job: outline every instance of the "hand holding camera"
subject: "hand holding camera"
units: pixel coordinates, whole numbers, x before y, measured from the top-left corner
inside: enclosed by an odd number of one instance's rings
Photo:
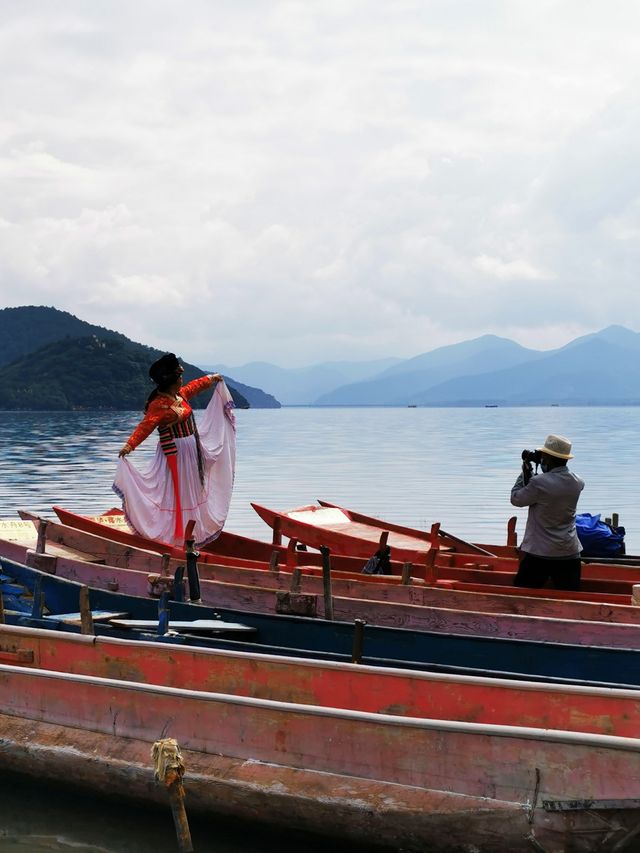
[[[535,463],[536,469],[535,474],[542,461],[542,454],[540,450],[530,450],[524,449],[521,454],[522,462],[522,468],[524,485],[526,485],[534,474],[533,466]]]

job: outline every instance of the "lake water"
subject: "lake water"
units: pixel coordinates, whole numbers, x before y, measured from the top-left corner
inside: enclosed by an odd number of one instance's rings
[[[540,447],[549,431],[571,438],[575,455],[569,466],[587,482],[578,510],[609,515],[616,511],[627,530],[627,552],[640,552],[640,525],[635,450],[640,447],[640,408],[546,408],[412,409],[324,409],[292,408],[238,411],[238,459],[234,492],[227,529],[269,541],[270,532],[249,505],[252,500],[277,509],[288,509],[323,499],[372,515],[427,530],[435,520],[453,534],[476,541],[504,542],[508,517],[516,513],[521,536],[527,511],[512,509],[508,493],[519,471],[521,449]],[[0,517],[13,517],[19,507],[50,515],[53,503],[84,513],[96,514],[118,503],[110,488],[118,450],[138,419],[137,413],[4,413],[0,427]],[[0,851],[132,851],[162,853],[176,850],[170,814],[159,815],[102,803],[4,778],[0,773]],[[338,850],[337,845],[319,840],[266,835],[242,825],[221,823],[212,838],[211,831],[194,827],[195,850],[221,853],[290,850],[303,844],[308,851]],[[151,438],[130,458],[142,466],[154,451],[155,438]]]
[[[640,408],[560,408],[415,409],[327,409],[238,410],[238,456],[235,488],[226,529],[269,540],[270,532],[250,506],[251,500],[278,509],[290,509],[322,498],[362,512],[427,530],[434,520],[456,535],[482,542],[505,542],[507,518],[515,513],[519,517],[518,530],[522,534],[527,510],[515,510],[509,503],[509,491],[519,471],[521,450],[541,446],[549,431],[565,435],[573,441],[575,458],[569,466],[586,481],[578,511],[610,515],[616,511],[627,531],[627,551],[640,552],[640,513],[637,509],[638,483],[635,452],[640,446]],[[98,513],[119,503],[111,490],[117,452],[137,420],[136,413],[38,413],[4,412],[0,429],[0,516],[12,516],[19,507],[48,514],[55,503],[80,512]],[[129,458],[142,466],[156,446],[153,436]]]

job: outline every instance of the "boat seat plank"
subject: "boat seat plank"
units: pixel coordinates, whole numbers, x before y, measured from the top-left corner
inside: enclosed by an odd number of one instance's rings
[[[169,621],[169,628],[172,630],[183,631],[201,631],[217,633],[228,632],[256,632],[254,627],[238,623],[227,622],[216,619],[200,619],[191,621],[178,621],[180,620]],[[116,617],[110,620],[113,627],[136,628],[143,628],[158,629],[158,620],[129,619]]]
[[[124,618],[129,614],[126,612],[119,612],[100,610],[92,610],[91,615],[94,622],[108,622],[113,619]],[[62,614],[51,614],[45,617],[54,621],[59,621],[68,624],[81,624],[81,614],[77,612]]]
[[[351,521],[347,524],[334,524],[328,523],[321,526],[328,531],[343,533],[366,542],[377,545],[384,529],[378,529],[362,523]],[[427,552],[431,546],[425,535],[425,540],[420,540],[412,536],[391,531],[388,538],[388,544],[391,548],[418,549]],[[452,550],[447,546],[441,546],[440,550]]]
[[[66,557],[96,564],[105,564],[104,558],[88,552],[84,552],[66,545],[47,541],[46,546],[46,554],[50,556],[62,557]]]

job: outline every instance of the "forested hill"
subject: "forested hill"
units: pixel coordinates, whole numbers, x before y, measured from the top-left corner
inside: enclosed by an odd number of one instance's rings
[[[148,375],[149,365],[162,354],[159,350],[131,341],[120,333],[87,323],[68,313],[49,307],[27,306],[0,310],[0,409],[57,410],[102,408],[124,410],[140,410],[153,387]],[[275,398],[259,389],[237,383],[225,375],[226,381],[237,407],[279,408],[280,404]],[[200,368],[183,361],[186,382],[204,374]],[[195,407],[204,407],[211,396],[209,392],[194,399]]]
[[[101,338],[115,340],[127,341],[126,336],[108,329],[88,323],[67,312],[52,307],[38,306],[25,306],[0,310],[0,366],[10,363],[50,343],[67,338],[78,338],[94,334]]]
[[[142,410],[145,400],[154,386],[148,378],[148,365],[162,353],[125,340],[107,339],[92,335],[87,337],[66,339],[52,343],[0,369],[0,409],[39,410],[101,409]],[[184,383],[203,375],[203,371],[184,362]],[[212,396],[210,390],[192,399],[193,408],[203,408]],[[248,401],[235,389],[228,385],[237,407],[249,408]]]

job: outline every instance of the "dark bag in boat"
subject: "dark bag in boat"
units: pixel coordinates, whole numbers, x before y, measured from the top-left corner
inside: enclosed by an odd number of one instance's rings
[[[625,554],[624,536],[626,531],[624,527],[614,527],[601,521],[600,514],[593,515],[588,513],[584,513],[576,515],[576,526],[577,534],[583,548],[581,556],[586,557],[614,557]]]
[[[363,574],[391,574],[390,561],[390,549],[387,545],[382,551],[378,550],[366,563],[362,571]]]

